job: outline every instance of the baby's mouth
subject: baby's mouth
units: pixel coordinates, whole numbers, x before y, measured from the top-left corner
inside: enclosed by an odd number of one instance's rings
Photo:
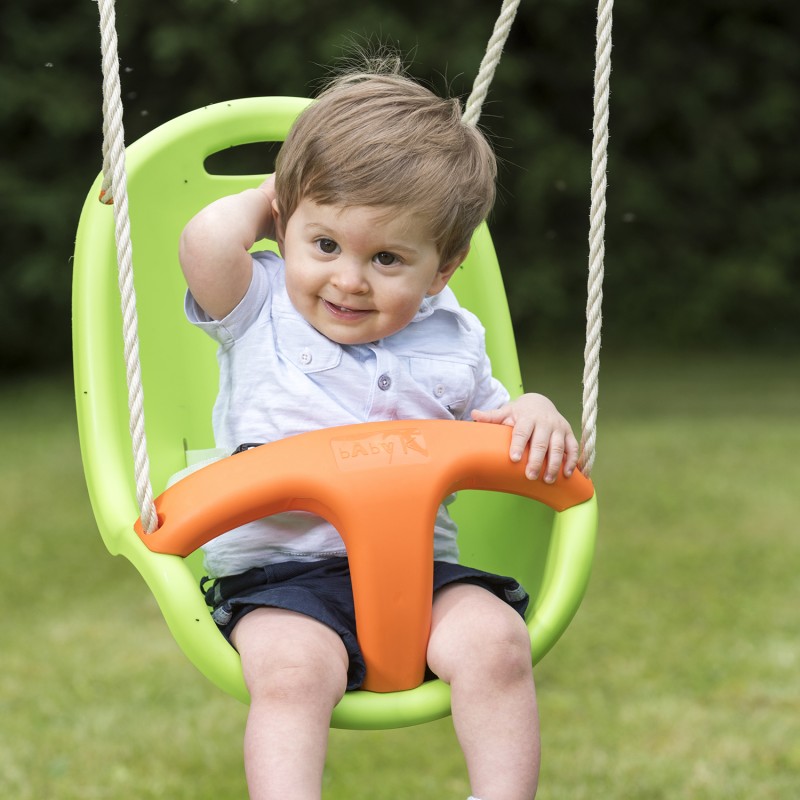
[[[360,318],[370,313],[369,310],[363,309],[354,309],[346,306],[342,306],[323,299],[324,305],[333,316],[343,319],[355,319]]]

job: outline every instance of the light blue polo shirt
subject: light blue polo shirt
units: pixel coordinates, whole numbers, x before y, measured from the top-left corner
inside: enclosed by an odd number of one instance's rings
[[[220,386],[213,413],[213,426],[217,447],[231,452],[242,443],[267,442],[323,427],[393,419],[469,419],[471,410],[497,408],[509,399],[508,392],[491,374],[483,327],[475,315],[460,306],[450,288],[425,300],[408,327],[379,341],[361,345],[341,345],[320,334],[293,307],[286,292],[282,258],[269,251],[253,253],[253,277],[246,295],[227,317],[217,322],[209,317],[188,292],[185,306],[188,319],[218,342]],[[289,560],[316,560],[346,554],[339,532],[324,519],[305,512],[291,512],[250,523],[215,539],[204,546],[206,566],[212,578],[235,574],[257,566]],[[438,560],[457,562],[456,527],[446,511],[447,499],[437,512],[433,553]]]

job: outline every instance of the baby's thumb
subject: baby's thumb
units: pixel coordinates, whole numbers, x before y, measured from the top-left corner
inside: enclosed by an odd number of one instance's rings
[[[471,411],[471,416],[473,421],[484,422],[496,422],[503,417],[498,416],[499,409],[488,410],[475,409]]]

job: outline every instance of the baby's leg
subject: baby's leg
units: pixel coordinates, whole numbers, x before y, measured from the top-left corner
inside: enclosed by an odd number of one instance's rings
[[[428,649],[428,663],[432,670],[451,686],[453,723],[466,760],[473,795],[484,800],[532,800],[536,792],[540,760],[540,748],[538,714],[531,662],[530,642],[526,626],[519,614],[490,592],[478,586],[464,583],[447,585],[434,596],[432,628]]]
[[[331,628],[304,614],[273,608],[259,608],[244,616],[235,627],[231,638],[241,657],[245,681],[251,696],[251,702],[245,736],[245,770],[251,800],[283,799],[316,800],[321,797],[321,785],[332,709],[344,694],[347,681],[348,656],[341,638]]]

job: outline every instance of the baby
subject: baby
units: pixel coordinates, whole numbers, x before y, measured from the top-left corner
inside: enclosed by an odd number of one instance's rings
[[[526,475],[552,483],[562,468],[568,477],[577,465],[578,445],[566,420],[545,397],[529,393],[514,400],[492,375],[479,319],[459,305],[447,283],[468,253],[472,232],[488,215],[495,199],[496,161],[482,133],[462,123],[459,101],[442,99],[401,74],[358,73],[336,79],[295,122],[279,154],[275,172],[262,185],[212,203],[189,222],[181,238],[180,259],[189,288],[185,307],[190,320],[219,343],[220,389],[213,416],[217,446],[232,451],[244,443],[269,441],[322,427],[389,419],[469,419],[512,426],[510,459],[520,461],[528,445]],[[360,687],[366,671],[357,641],[347,556],[339,533],[321,517],[294,511],[251,523],[215,539],[205,547],[206,565],[213,582],[206,594],[218,626],[239,653],[251,701],[245,737],[245,773],[251,798],[320,798],[331,711],[346,691]],[[537,706],[524,613],[529,598],[515,580],[459,565],[455,525],[447,513],[448,498],[438,510],[434,533],[434,593],[427,661],[430,671],[451,686],[453,723],[466,760],[472,793],[483,800],[530,800],[536,793],[540,755]],[[276,241],[280,254],[249,251],[263,237]]]

